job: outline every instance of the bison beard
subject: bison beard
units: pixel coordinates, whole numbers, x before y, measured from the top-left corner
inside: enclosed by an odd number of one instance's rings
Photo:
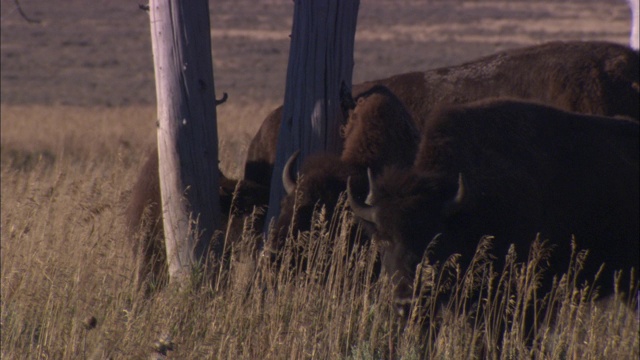
[[[479,239],[485,235],[494,235],[493,251],[497,255],[496,268],[501,269],[510,244],[514,243],[518,259],[527,259],[527,253],[537,233],[555,245],[540,292],[544,292],[550,288],[551,276],[568,270],[572,234],[581,248],[589,250],[588,258],[577,281],[593,280],[604,262],[604,269],[599,278],[600,296],[606,296],[614,290],[613,271],[624,269],[621,284],[629,284],[629,270],[639,267],[639,166],[640,134],[638,122],[575,114],[536,104],[506,100],[495,100],[443,109],[431,117],[423,134],[415,164],[411,170],[388,169],[370,185],[369,205],[350,193],[349,200],[357,217],[374,226],[373,237],[385,245],[381,251],[383,271],[392,277],[398,309],[406,309],[406,300],[411,297],[415,267],[421,260],[430,240],[438,235],[438,244],[429,248],[428,263],[443,263],[451,254],[458,253],[463,267],[473,256]]]

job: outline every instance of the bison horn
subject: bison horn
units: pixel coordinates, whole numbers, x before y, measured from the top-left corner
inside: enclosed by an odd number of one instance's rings
[[[355,215],[360,218],[366,221],[371,223],[375,223],[375,208],[365,203],[363,203],[358,200],[353,196],[351,188],[351,177],[349,177],[347,183],[347,194],[349,203]]]
[[[464,179],[462,173],[459,173],[458,180],[458,188],[456,194],[446,205],[444,209],[446,214],[451,215],[456,213],[460,211],[464,205],[467,199],[466,188],[465,189]]]
[[[457,204],[460,205],[462,204],[465,198],[466,194],[463,176],[462,173],[459,173],[458,182],[458,188],[457,192],[453,201]]]
[[[296,179],[292,175],[292,168],[293,164],[297,159],[300,153],[300,149],[291,155],[287,161],[284,167],[282,174],[282,180],[283,186],[285,190],[288,195],[292,194],[295,190],[296,186]]]
[[[375,190],[374,189],[374,185],[373,176],[371,168],[367,168],[367,174],[368,178],[369,190],[367,197],[365,200],[365,204],[372,205],[375,201],[374,194]]]

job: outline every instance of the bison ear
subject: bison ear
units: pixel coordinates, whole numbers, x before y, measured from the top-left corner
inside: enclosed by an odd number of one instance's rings
[[[456,214],[463,210],[465,206],[468,202],[468,196],[463,174],[459,172],[458,181],[458,187],[455,196],[444,204],[444,214],[447,216],[455,215]]]

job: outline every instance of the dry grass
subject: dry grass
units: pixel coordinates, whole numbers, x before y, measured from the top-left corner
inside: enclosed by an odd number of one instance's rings
[[[521,325],[536,268],[534,260],[523,266],[513,261],[504,269],[491,269],[481,246],[474,268],[465,274],[458,272],[454,258],[438,271],[425,265],[420,271],[423,285],[437,284],[457,289],[452,301],[437,314],[429,287],[417,286],[424,296],[424,307],[415,307],[404,329],[392,312],[386,280],[373,281],[373,251],[368,245],[349,252],[345,235],[353,230],[349,213],[341,213],[333,222],[318,212],[314,231],[290,242],[285,253],[299,266],[296,270],[271,268],[263,262],[256,266],[246,255],[251,233],[229,245],[230,259],[223,272],[214,272],[213,281],[199,282],[200,273],[194,272],[194,286],[186,290],[168,289],[149,299],[133,290],[133,263],[121,219],[131,185],[146,148],[153,143],[153,110],[148,108],[121,109],[21,107],[2,107],[1,229],[2,359],[116,359],[147,358],[157,349],[167,351],[168,358],[187,359],[221,358],[310,359],[472,358],[633,359],[640,357],[637,312],[615,300],[605,303],[593,303],[586,298],[587,287],[573,285],[570,276],[561,280],[549,300],[555,304],[553,315],[542,316],[536,339],[527,345]],[[221,141],[223,165],[230,169],[241,157],[255,128],[254,117],[261,119],[269,108],[219,108]],[[480,288],[482,298],[477,308],[469,306],[468,287]],[[431,319],[438,319],[439,328],[423,326],[423,312]],[[534,251],[533,260],[544,257],[544,245]],[[227,114],[236,114],[236,118],[224,124]]]

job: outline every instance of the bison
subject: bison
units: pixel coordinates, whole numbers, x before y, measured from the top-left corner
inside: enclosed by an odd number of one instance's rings
[[[159,173],[157,148],[153,147],[149,151],[138,178],[132,189],[130,199],[125,212],[125,219],[128,236],[134,241],[132,250],[137,263],[136,283],[139,287],[147,280],[151,280],[152,283],[161,284],[166,282],[166,259],[163,241],[164,235],[162,220],[161,197],[159,183]],[[227,178],[220,170],[219,175],[219,194],[221,209],[223,216],[223,224],[227,224],[234,212],[239,213],[250,213],[248,202],[253,201],[257,203],[261,203],[268,200],[251,198],[250,194],[261,194],[262,190],[256,191],[253,187],[260,186],[249,183],[240,184],[235,180]],[[234,191],[241,193],[241,197],[234,197]],[[242,199],[242,202],[235,199]]]
[[[270,236],[263,250],[263,255],[273,257],[283,245],[288,232],[296,234],[299,229],[308,229],[311,223],[313,211],[318,206],[325,206],[330,217],[341,193],[346,190],[346,182],[349,177],[357,178],[359,188],[366,192],[368,188],[366,179],[367,167],[376,172],[390,165],[408,167],[412,164],[418,147],[419,135],[411,116],[400,100],[386,87],[377,85],[361,94],[355,102],[355,108],[351,111],[344,132],[344,146],[341,156],[322,154],[310,157],[306,160],[300,173],[302,181],[298,184],[291,174],[292,163],[296,161],[297,153],[288,160],[283,172],[283,184],[287,194],[281,204],[281,211],[276,222],[275,235]]]
[[[352,91],[357,96],[378,85],[385,85],[403,102],[420,132],[424,125],[424,121],[436,105],[447,103],[463,103],[488,97],[509,96],[540,101],[568,110],[589,114],[606,115],[620,115],[639,120],[639,87],[638,53],[624,46],[605,42],[555,42],[547,44],[505,51],[460,65],[397,75],[387,78],[354,85]],[[268,205],[270,183],[276,152],[276,143],[282,116],[282,105],[267,116],[250,144],[245,163],[244,177],[239,181],[238,208],[238,217],[246,216],[254,206],[263,207]],[[131,202],[127,216],[130,234],[137,233],[142,227],[142,209],[159,200],[158,170],[148,169],[152,161],[158,161],[156,148],[139,175],[138,185],[134,186]],[[152,238],[159,239],[163,238],[147,231],[142,237],[145,244],[153,244]],[[158,223],[161,212],[159,208],[149,216],[150,223]],[[261,229],[263,219],[259,217],[254,229]],[[162,250],[162,244],[157,244],[149,248]],[[222,194],[230,194],[230,188],[226,188]],[[223,205],[228,200],[222,199]]]
[[[621,115],[638,119],[638,68],[636,64],[638,54],[621,45],[599,42],[555,42],[542,45],[505,51],[457,66],[426,71],[402,74],[353,86],[353,93],[358,95],[360,103],[380,89],[385,88],[403,103],[404,107],[387,106],[384,110],[374,101],[369,101],[368,107],[361,103],[348,119],[345,131],[345,141],[341,164],[323,164],[323,160],[317,158],[301,172],[307,184],[299,189],[300,198],[295,203],[295,194],[291,193],[284,198],[276,227],[276,235],[267,242],[264,254],[273,257],[273,251],[279,249],[287,226],[294,223],[293,233],[309,227],[312,209],[319,203],[330,209],[336,203],[340,193],[346,189],[346,176],[351,175],[360,182],[365,177],[367,165],[376,175],[382,165],[393,164],[402,167],[414,159],[409,138],[414,130],[396,126],[396,119],[403,117],[412,120],[418,129],[424,128],[433,109],[444,104],[464,103],[487,97],[508,96],[538,101],[564,109],[588,114]],[[262,178],[269,181],[274,159],[276,135],[268,136],[261,132],[269,130],[275,134],[280,123],[281,111],[281,107],[268,116],[251,146],[257,155],[258,144],[268,139],[273,147],[270,152],[266,148],[261,154],[270,154],[268,167],[264,156],[260,161],[262,176],[251,170],[252,179]],[[247,157],[246,170],[256,169],[255,162]],[[405,107],[406,111],[400,116],[392,112]],[[286,182],[293,183],[286,172],[283,177]],[[293,214],[294,202],[300,214]],[[335,162],[335,158],[327,157],[325,162]],[[619,95],[611,97],[610,91]],[[376,156],[386,156],[382,160]]]
[[[269,193],[271,178],[275,161],[277,141],[280,126],[283,114],[283,106],[280,106],[268,114],[263,121],[258,131],[250,142],[247,153],[245,162],[243,179],[259,184],[264,185],[266,193]]]
[[[625,46],[606,42],[552,42],[540,45],[507,50],[459,65],[439,68],[420,72],[411,72],[353,85],[352,93],[357,96],[377,85],[385,85],[404,103],[419,129],[434,107],[443,104],[459,104],[494,97],[510,97],[538,101],[563,109],[586,114],[629,117],[640,121],[640,86],[639,53]],[[269,187],[276,154],[276,143],[282,116],[282,105],[269,114],[251,142],[245,164],[245,178]]]
[[[446,104],[460,104],[485,98],[505,96],[538,101],[562,109],[586,114],[628,117],[640,121],[640,76],[637,64],[640,60],[637,53],[622,45],[604,42],[577,42],[556,42],[505,51],[456,66],[402,74],[353,86],[353,93],[357,97],[379,85],[385,86],[402,101],[419,131],[424,127],[431,111],[438,106]],[[282,115],[282,106],[268,115],[251,143],[245,165],[245,179],[264,185],[263,190],[268,191],[275,158],[277,135]],[[331,192],[331,198],[321,199],[308,194],[309,206],[319,201],[325,204],[333,204],[338,195]],[[367,143],[369,137],[362,135],[351,140]],[[292,216],[289,211],[283,209],[280,218]],[[313,172],[322,177],[326,175],[317,170]],[[287,224],[291,221],[281,220],[280,225]],[[308,173],[306,181],[313,182]],[[321,160],[313,160],[317,167]],[[347,131],[351,126],[347,120]],[[305,220],[297,224],[308,224]],[[366,123],[365,118],[358,123]]]
[[[414,271],[425,255],[431,264],[444,261],[453,254],[459,254],[462,266],[467,265],[474,254],[479,239],[485,235],[494,235],[494,252],[503,260],[510,244],[514,244],[519,259],[524,259],[537,233],[555,245],[549,268],[551,274],[567,271],[572,235],[580,247],[590,251],[580,278],[592,280],[603,262],[601,295],[609,294],[613,288],[613,270],[623,269],[628,276],[630,268],[639,269],[639,168],[640,134],[638,121],[576,114],[536,103],[504,99],[498,99],[445,107],[433,113],[425,124],[416,160],[410,169],[386,169],[382,175],[371,181],[366,202],[348,189],[348,199],[356,217],[366,224],[379,247],[383,272],[390,276],[394,289],[394,298],[399,314],[406,314],[413,292]],[[627,277],[621,284],[630,284]]]

